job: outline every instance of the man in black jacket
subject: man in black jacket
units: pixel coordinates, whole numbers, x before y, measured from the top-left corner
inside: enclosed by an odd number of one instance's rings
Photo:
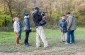
[[[48,43],[46,39],[46,38],[43,27],[42,26],[41,24],[40,26],[40,20],[41,22],[42,18],[41,12],[40,12],[38,7],[37,6],[34,10],[32,16],[33,14],[33,20],[35,24],[36,28],[36,46],[37,48],[40,47],[40,37],[43,43],[44,43],[44,47],[47,48],[48,47]]]

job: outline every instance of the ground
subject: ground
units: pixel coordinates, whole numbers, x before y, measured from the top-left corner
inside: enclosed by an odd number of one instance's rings
[[[84,45],[85,41],[85,29],[83,28],[77,28],[77,30],[75,32],[75,37],[76,43],[75,44],[71,44],[67,45],[64,43],[60,41],[60,30],[45,29],[46,36],[49,43],[49,47],[50,46],[48,49],[44,49],[43,47],[43,43],[41,43],[42,47],[37,49],[35,46],[35,42],[36,44],[35,40],[36,36],[35,38],[35,32],[31,32],[30,34],[29,41],[32,46],[28,47],[26,47],[23,45],[24,39],[24,31],[22,35],[22,40],[20,42],[22,43],[18,46],[16,46],[15,43],[15,34],[12,32],[0,32],[0,55],[85,55],[85,43]]]

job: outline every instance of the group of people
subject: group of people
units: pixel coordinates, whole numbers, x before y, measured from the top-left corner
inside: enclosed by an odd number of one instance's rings
[[[75,20],[74,16],[71,16],[73,15],[69,12],[67,13],[65,14],[67,15],[62,15],[61,19],[59,21],[59,27],[61,31],[61,41],[66,42],[66,44],[74,44],[75,42],[74,32],[76,29],[76,18]]]
[[[66,15],[62,15],[61,19],[59,21],[59,26],[61,30],[61,34],[62,33],[61,35],[61,39],[64,43],[66,41],[66,44],[75,43],[74,35],[74,31],[76,28],[76,23],[75,19],[71,14],[69,11]],[[41,47],[40,42],[41,39],[44,44],[44,48],[48,48],[49,44],[48,46],[48,41],[47,40],[44,32],[43,25],[47,24],[46,23],[45,18],[45,13],[44,12],[40,12],[40,9],[37,7],[35,7],[33,13],[32,11],[33,20],[35,24],[36,30],[36,46],[37,48]],[[26,12],[24,14],[24,22],[23,20],[25,34],[24,45],[26,46],[30,46],[28,39],[29,39],[29,33],[31,32],[30,25],[29,14],[30,13]],[[19,41],[21,38],[22,25],[18,17],[16,17],[12,20],[14,20],[13,27],[14,27],[14,31],[16,35],[16,45],[20,44],[19,43]],[[66,39],[65,41],[65,33],[67,33]],[[71,37],[71,43],[70,40],[70,35]]]
[[[47,48],[48,47],[48,43],[46,39],[46,38],[43,27],[42,26],[46,24],[46,21],[44,20],[45,18],[45,13],[43,11],[42,13],[40,12],[38,7],[36,7],[32,13],[33,17],[33,20],[35,24],[36,28],[36,46],[37,48],[41,47],[40,42],[40,38],[44,44],[44,48]],[[31,33],[30,25],[29,16],[28,12],[25,12],[24,15],[24,21],[23,22],[24,26],[25,36],[24,45],[26,46],[30,46],[29,42],[28,41],[29,37],[28,39],[29,35],[30,31]],[[20,38],[21,40],[21,35],[22,27],[21,23],[18,17],[16,17],[12,20],[14,20],[13,27],[14,27],[14,31],[16,35],[16,45],[20,44],[19,43]]]

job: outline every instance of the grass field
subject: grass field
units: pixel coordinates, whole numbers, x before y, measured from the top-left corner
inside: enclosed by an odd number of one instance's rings
[[[15,34],[12,32],[0,32],[0,55],[85,55],[85,29],[83,28],[78,28],[75,32],[75,37],[76,43],[75,44],[71,44],[67,45],[64,43],[60,41],[60,31],[58,30],[45,29],[45,33],[48,41],[49,43],[50,48],[46,49],[43,48],[43,43],[41,43],[42,47],[38,49],[35,47],[36,39],[35,41],[36,35],[35,37],[35,32],[31,32],[30,35],[29,41],[32,46],[28,47],[26,47],[23,45],[24,39],[24,33],[23,31],[22,37],[21,44],[18,46],[15,45]]]

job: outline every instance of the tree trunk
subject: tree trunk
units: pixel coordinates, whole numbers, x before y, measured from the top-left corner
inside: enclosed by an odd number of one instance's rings
[[[11,17],[13,18],[12,9],[10,3],[11,2],[8,2],[8,6]]]

